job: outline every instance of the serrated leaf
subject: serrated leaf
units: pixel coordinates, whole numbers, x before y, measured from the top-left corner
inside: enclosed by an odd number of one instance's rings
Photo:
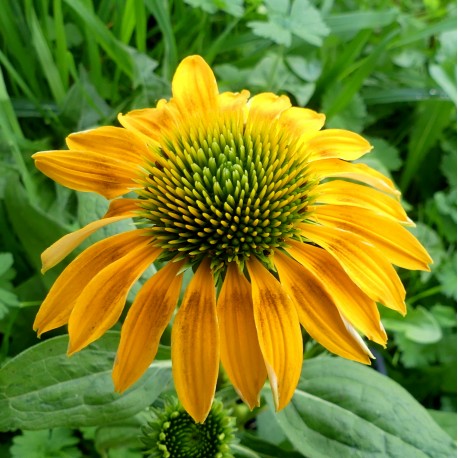
[[[14,437],[10,452],[13,458],[63,458],[78,458],[83,456],[81,451],[76,446],[79,441],[69,429],[58,428],[53,430],[31,431],[23,431],[22,434]]]
[[[244,13],[243,0],[185,0],[186,3],[193,7],[198,7],[210,14],[215,14],[218,10],[222,10],[236,17],[241,17]]]
[[[119,340],[119,332],[109,332],[96,342],[70,358],[66,356],[68,336],[61,336],[48,340],[28,349],[11,360],[0,369],[0,432],[17,429],[35,429],[102,425],[130,417],[150,405],[163,390],[168,389],[171,382],[171,366],[169,361],[162,361],[154,363],[137,383],[121,395],[114,392],[111,376],[111,372]]]
[[[392,380],[365,366],[342,359],[324,357],[305,361],[300,382],[291,403],[283,410],[276,415],[280,426],[297,450],[309,458],[327,458],[331,457],[352,458],[388,457],[392,458],[453,457],[456,452],[456,444],[433,420],[422,406],[406,391]],[[270,394],[266,396],[269,405],[273,410],[273,403]]]
[[[323,42],[323,38],[327,36],[330,31],[324,22],[319,11],[311,4],[309,0],[294,0],[291,2],[282,2],[281,8],[276,4],[279,2],[266,2],[268,13],[268,22],[252,21],[247,24],[253,31],[254,34],[260,36],[270,39],[278,44],[282,44],[288,47],[291,45],[293,35],[315,46],[321,46]]]

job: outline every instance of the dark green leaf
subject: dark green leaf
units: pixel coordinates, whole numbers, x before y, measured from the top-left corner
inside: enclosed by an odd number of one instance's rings
[[[353,458],[386,457],[413,458],[429,457],[434,458],[455,456],[456,446],[446,433],[435,423],[423,407],[406,391],[390,379],[365,366],[342,359],[325,357],[304,361],[302,376],[292,402],[285,409],[277,414],[278,423],[299,452],[310,458],[349,457]],[[273,408],[270,394],[266,399]]]
[[[111,371],[119,339],[119,332],[108,332],[106,335],[90,346],[70,358],[66,356],[68,336],[60,336],[46,341],[28,349],[11,360],[0,369],[0,431],[19,429],[35,429],[100,425],[111,423],[130,417],[150,405],[163,390],[168,389],[171,382],[170,361],[163,361],[153,364],[139,381],[122,395],[114,392],[111,376]]]
[[[427,410],[432,417],[439,425],[445,431],[456,441],[457,435],[457,412],[442,411],[434,410],[430,409],[432,410]]]

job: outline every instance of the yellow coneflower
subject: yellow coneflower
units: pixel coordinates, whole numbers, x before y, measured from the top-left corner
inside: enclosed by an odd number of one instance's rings
[[[191,268],[194,273],[172,326],[172,365],[176,391],[185,409],[199,423],[206,419],[215,391],[220,360],[238,393],[251,408],[258,404],[260,390],[268,376],[277,410],[289,403],[300,377],[303,355],[301,326],[328,350],[346,358],[368,364],[372,355],[360,334],[384,346],[386,337],[375,302],[405,314],[405,291],[393,266],[426,271],[431,260],[422,246],[404,226],[411,224],[399,201],[399,194],[390,180],[366,165],[350,163],[371,150],[369,142],[353,132],[335,129],[321,130],[326,116],[304,108],[292,107],[289,98],[265,92],[250,98],[247,91],[220,94],[212,71],[200,56],[191,56],[180,62],[172,82],[173,99],[159,101],[156,108],[137,110],[118,117],[122,127],[102,127],[68,136],[68,150],[40,152],[33,156],[37,167],[49,177],[72,190],[97,192],[111,201],[106,216],[60,239],[43,253],[43,271],[54,266],[97,229],[124,218],[135,218],[135,229],[103,240],[83,251],[60,275],[40,308],[34,326],[39,334],[68,323],[70,340],[68,354],[76,353],[102,335],[119,320],[129,290],[150,264],[159,259],[164,266],[144,284],[134,300],[123,325],[113,376],[116,391],[124,391],[145,372],[157,353],[158,344],[178,302],[183,272]],[[121,198],[133,190],[137,198]]]

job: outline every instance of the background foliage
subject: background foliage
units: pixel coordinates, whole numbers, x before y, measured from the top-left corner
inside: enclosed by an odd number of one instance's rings
[[[418,223],[415,232],[435,260],[431,273],[399,272],[408,292],[408,317],[381,310],[391,340],[387,349],[373,348],[378,358],[374,365],[379,372],[326,355],[313,341],[306,341],[303,377],[291,406],[275,416],[267,393],[260,409],[249,413],[222,377],[218,395],[236,416],[238,444],[232,448],[237,457],[255,457],[454,456],[456,429],[456,133],[456,8],[454,2],[443,0],[321,0],[21,0],[3,0],[0,21],[0,366],[0,456],[36,458],[98,456],[111,457],[140,457],[138,435],[146,417],[145,408],[163,392],[172,391],[167,335],[159,358],[142,380],[123,396],[113,394],[110,372],[118,337],[116,330],[73,358],[67,359],[65,330],[50,332],[40,344],[32,330],[33,318],[45,294],[66,263],[41,276],[40,253],[57,238],[103,215],[107,202],[90,194],[77,194],[52,183],[34,169],[30,156],[34,151],[63,148],[65,136],[74,131],[115,123],[117,114],[135,108],[154,106],[158,98],[170,97],[170,81],[178,62],[187,55],[198,53],[213,67],[222,90],[270,91],[288,94],[295,104],[327,113],[327,127],[340,127],[363,133],[376,148],[364,161],[396,179],[411,217]],[[89,243],[122,229],[119,225],[101,230]]]

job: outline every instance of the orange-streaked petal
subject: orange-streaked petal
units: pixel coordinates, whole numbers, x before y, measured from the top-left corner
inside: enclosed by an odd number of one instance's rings
[[[266,367],[273,395],[274,402],[277,410],[284,408],[288,403],[293,395],[300,377],[303,359],[303,349],[302,338],[298,316],[293,303],[275,277],[258,261],[253,257],[246,263],[251,279],[253,304],[254,308],[254,315],[258,336],[259,343]]]
[[[132,202],[126,203],[120,203],[120,201],[126,200],[138,202],[136,199],[118,199],[110,203],[110,207],[107,214],[116,214],[116,216],[105,216],[101,219],[88,224],[84,227],[62,237],[49,247],[41,254],[42,266],[41,272],[44,273],[62,260],[78,246],[88,237],[99,229],[107,225],[127,218],[131,218],[134,214],[132,207]],[[135,205],[135,210],[138,208]],[[120,207],[122,207],[122,213]]]
[[[96,243],[85,250],[74,260],[68,265],[54,283],[38,312],[33,327],[38,332],[38,336],[45,332],[59,327],[68,322],[69,317],[77,298],[88,283],[104,268],[128,253],[138,246],[146,245],[150,239],[145,237],[146,233],[142,230],[135,230],[113,236]]]
[[[53,180],[71,189],[86,192],[95,192],[109,199],[113,199],[128,192],[132,188],[138,187],[134,181],[138,172],[132,163],[109,157],[101,153],[70,150],[72,151],[49,151],[36,153],[32,156],[38,169]]]
[[[380,251],[360,237],[354,234],[331,227],[308,224],[301,224],[300,228],[303,235],[319,245],[335,258],[357,286],[370,297],[376,301],[403,314],[406,313],[404,288],[396,272]]]
[[[181,306],[176,316],[172,329],[172,367],[174,382],[179,399],[185,409],[197,423],[204,422],[210,410],[216,387],[219,367],[219,337],[216,307],[216,293],[209,260],[205,259],[201,263],[187,289]]]
[[[375,214],[371,211],[363,208],[353,207],[345,207],[330,205],[321,205],[311,208],[313,214],[317,221],[324,225],[331,226],[354,233],[367,240],[381,251],[391,263],[404,268],[412,270],[421,270],[430,271],[428,264],[433,262],[431,258],[423,247],[418,241],[409,231],[399,224],[385,217]]]
[[[332,298],[312,274],[293,259],[277,251],[275,255],[275,264],[280,277],[281,284],[295,304],[300,321],[310,336],[330,351],[340,356],[366,364],[370,363],[371,352],[363,342],[361,346],[361,340],[356,339],[348,330]]]
[[[123,128],[110,126],[105,126],[86,131],[70,134],[66,139],[67,146],[72,150],[95,152],[103,153],[103,155],[123,161],[135,164],[141,164],[145,158],[150,158],[154,160],[154,158],[143,140],[128,130]]]
[[[150,151],[158,148],[162,137],[162,130],[171,128],[175,125],[175,121],[171,113],[167,108],[169,104],[164,101],[160,101],[157,108],[150,108],[133,110],[124,115],[118,113],[118,120],[125,129],[140,137],[147,146]],[[156,160],[162,160],[159,156],[155,155]]]
[[[217,310],[219,323],[221,346],[221,361],[233,385],[242,398],[252,409],[259,405],[259,394],[267,376],[266,368],[260,348],[254,318],[251,294],[251,285],[239,270],[235,263],[229,263],[225,279],[218,300]]]
[[[188,115],[210,113],[216,108],[217,104],[218,89],[215,77],[211,69],[201,56],[195,55],[183,59],[177,68],[172,81],[172,87],[173,101],[179,105]]]
[[[381,173],[370,167],[365,164],[348,162],[338,159],[325,159],[323,160],[315,161],[311,169],[311,173],[320,181],[327,178],[342,178],[356,180],[371,186],[381,191],[394,196],[399,199],[401,194],[395,187],[392,181]]]
[[[352,280],[333,257],[326,250],[310,245],[290,240],[290,245],[287,250],[315,279],[327,293],[342,315],[348,319],[352,324],[370,339],[384,346],[387,340],[387,336],[381,323],[378,308],[374,301],[367,296]]]
[[[308,160],[312,161],[324,159],[337,158],[347,160],[354,160],[359,158],[365,154],[371,151],[372,147],[369,142],[359,135],[350,131],[337,129],[327,129],[313,134],[313,136],[307,140],[305,147],[307,154]],[[310,134],[305,134],[306,138]]]
[[[110,201],[109,207],[103,218],[108,218],[112,217],[121,216],[127,214],[135,215],[135,212],[139,210],[139,200],[135,198],[120,198],[122,199],[117,199]]]
[[[319,185],[314,189],[316,203],[358,207],[365,208],[404,224],[409,225],[413,225],[413,223],[407,215],[399,201],[370,187],[340,180],[334,180]]]
[[[184,262],[169,262],[143,285],[136,297],[123,324],[121,332],[121,338],[112,375],[116,391],[123,392],[141,377],[156,356],[161,337],[170,320],[177,303],[180,294],[182,278],[182,274],[177,274]]]
[[[325,122],[325,115],[306,108],[292,107],[280,113],[279,122],[283,129],[287,129],[289,133],[299,137],[302,133],[318,131],[322,128]]]
[[[151,245],[143,245],[132,250],[124,256],[107,266],[90,281],[80,294],[70,315],[68,325],[70,339],[68,353],[70,355],[80,350],[96,340],[117,322],[122,312],[129,290],[151,263],[155,260],[162,250]]]

